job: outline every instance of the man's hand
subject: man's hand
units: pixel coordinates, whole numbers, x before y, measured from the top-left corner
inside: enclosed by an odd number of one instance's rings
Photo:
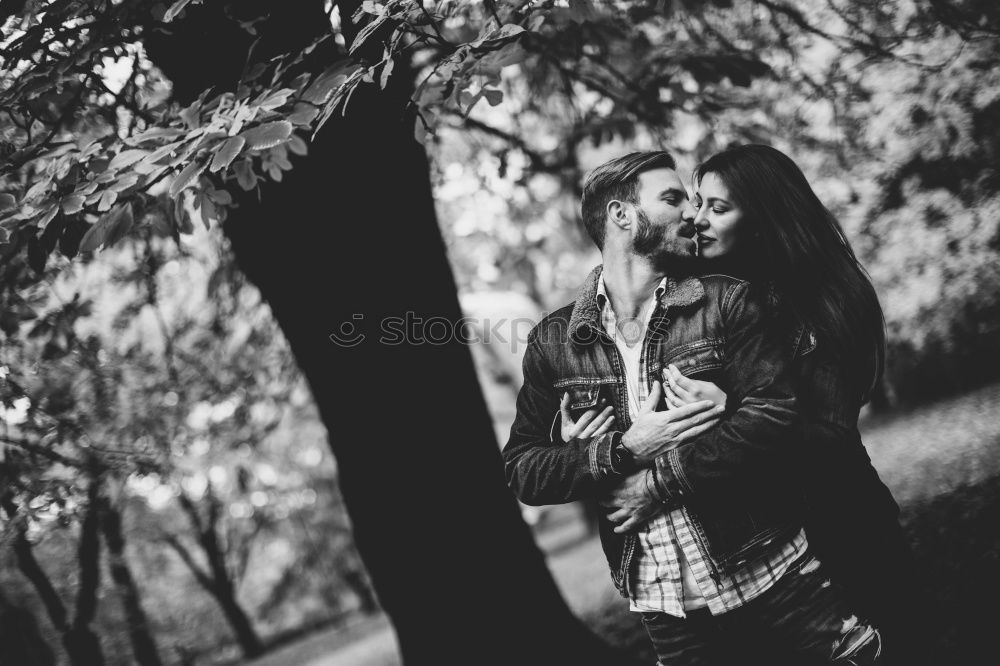
[[[587,411],[574,423],[569,408],[569,394],[565,392],[560,404],[561,422],[561,435],[562,441],[567,443],[579,438],[595,437],[604,434],[609,431],[615,420],[613,413],[613,406],[602,407],[606,400],[602,400],[600,405]]]
[[[644,469],[626,478],[601,501],[601,505],[609,511],[608,519],[617,525],[613,529],[614,533],[623,534],[637,529],[663,509],[656,496],[651,475],[656,472],[651,469]]]
[[[650,394],[629,430],[624,433],[622,443],[632,454],[638,464],[644,466],[660,455],[697,436],[717,424],[725,409],[709,400],[700,401],[661,412],[654,411],[659,402],[662,390],[660,382],[655,382]]]

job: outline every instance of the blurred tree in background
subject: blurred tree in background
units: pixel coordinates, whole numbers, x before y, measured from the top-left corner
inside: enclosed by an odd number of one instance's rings
[[[270,636],[356,612],[372,613],[375,603],[348,534],[348,523],[324,447],[322,430],[288,347],[265,304],[237,270],[220,235],[203,232],[189,251],[149,226],[92,264],[48,269],[40,282],[19,292],[37,314],[4,331],[4,505],[15,567],[30,581],[74,663],[91,664],[103,661],[92,625],[124,624],[129,645],[114,646],[114,630],[102,637],[110,663],[162,664],[159,656],[209,651],[220,630],[217,608],[245,655],[259,654],[263,645],[253,618],[258,617]],[[121,609],[98,608],[104,575],[112,599]],[[55,545],[72,543],[68,527],[78,532],[75,558]],[[191,608],[199,609],[201,631],[178,631],[192,621]],[[196,585],[209,595],[205,603],[192,604]],[[137,579],[154,597],[144,601]],[[67,577],[79,583],[61,590]]]
[[[18,596],[4,595],[0,612],[17,614],[32,588],[42,634],[55,633],[76,664],[129,654],[139,663],[192,660],[229,631],[246,656],[261,652],[264,636],[375,607],[337,490],[342,487],[361,551],[407,655],[440,654],[434,620],[454,606],[438,594],[440,581],[491,572],[480,593],[496,601],[474,618],[454,618],[455,655],[495,642],[500,627],[540,640],[538,660],[574,644],[583,658],[600,659],[567,615],[500,479],[499,457],[464,346],[336,349],[325,336],[362,311],[372,320],[410,311],[459,319],[454,281],[465,296],[518,292],[541,310],[563,305],[597,257],[576,221],[581,176],[609,156],[633,149],[670,148],[686,169],[731,142],[768,141],[793,156],[843,223],[872,274],[885,305],[891,350],[883,403],[920,400],[1000,376],[998,129],[1000,10],[985,0],[745,2],[535,0],[337,2],[17,0],[0,4],[0,309],[3,434],[0,462],[6,588],[19,568]],[[430,414],[449,419],[432,455],[393,431],[372,433],[387,408],[401,424],[421,423]],[[428,507],[448,506],[468,531],[459,539],[449,521],[428,520]],[[478,562],[443,562],[436,551],[472,545]],[[431,200],[430,180],[455,277],[446,263]],[[436,544],[400,562],[398,542]],[[386,381],[404,378],[405,400],[388,400]],[[324,425],[339,464],[335,473],[322,445]],[[460,388],[444,415],[438,398]],[[190,589],[205,592],[192,613]],[[545,602],[522,607],[528,593]],[[516,370],[497,375],[516,384]]]

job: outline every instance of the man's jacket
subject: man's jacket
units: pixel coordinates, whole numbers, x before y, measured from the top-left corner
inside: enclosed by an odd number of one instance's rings
[[[723,275],[667,280],[667,288],[651,316],[646,347],[647,383],[663,379],[667,364],[675,364],[684,375],[717,383],[728,395],[727,412],[719,425],[656,459],[659,488],[666,490],[665,509],[681,506],[688,513],[714,577],[734,569],[764,553],[775,541],[788,539],[802,526],[800,493],[793,462],[800,438],[790,363],[794,349],[765,317],[763,305],[750,296],[749,284]],[[545,317],[529,334],[523,363],[524,383],[517,398],[517,414],[503,455],[508,483],[519,499],[529,505],[554,504],[599,497],[622,480],[611,465],[612,433],[565,443],[560,438],[559,402],[568,391],[574,419],[606,397],[623,432],[629,428],[625,374],[620,355],[601,323],[596,296],[601,266],[593,270],[573,303]],[[625,596],[636,542],[635,534],[617,535],[603,516],[598,529],[616,587]]]

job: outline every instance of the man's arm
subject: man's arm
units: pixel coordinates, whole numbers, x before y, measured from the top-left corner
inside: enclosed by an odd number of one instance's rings
[[[748,284],[742,281],[728,290],[721,307],[726,342],[723,372],[732,395],[739,400],[736,409],[717,426],[686,443],[658,457],[656,461],[656,485],[661,500],[673,504],[695,499],[722,500],[738,500],[752,490],[755,480],[773,476],[774,468],[800,436],[795,401],[791,357],[784,349],[777,331],[769,330],[761,304],[748,295]]]
[[[509,440],[502,452],[508,485],[522,502],[531,505],[557,504],[595,496],[602,490],[601,482],[610,477],[618,478],[611,466],[611,450],[614,431],[594,437],[577,439],[563,443],[558,435],[559,422],[556,418],[560,411],[560,397],[552,385],[553,380],[551,367],[534,337],[530,337],[523,361],[524,381],[517,398],[517,411]],[[552,427],[557,429],[553,438]]]

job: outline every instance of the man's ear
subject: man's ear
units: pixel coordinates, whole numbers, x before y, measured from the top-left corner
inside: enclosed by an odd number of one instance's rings
[[[624,230],[629,228],[631,224],[631,218],[628,207],[625,203],[619,200],[610,200],[606,207],[606,212],[609,220],[617,226]]]

